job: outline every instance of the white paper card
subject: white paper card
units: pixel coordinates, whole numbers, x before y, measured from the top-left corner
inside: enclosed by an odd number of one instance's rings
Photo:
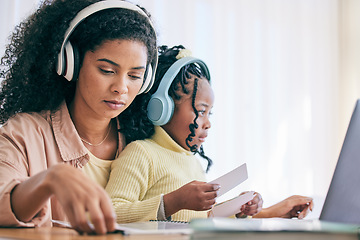
[[[244,194],[243,194],[231,199],[215,205],[212,210],[212,212],[211,216],[216,217],[228,217],[233,215],[239,213],[241,206],[253,199],[255,196],[255,191],[251,191]]]
[[[245,163],[231,171],[216,179],[208,183],[215,184],[219,184],[220,188],[217,193],[218,195],[217,194],[218,197],[222,195],[237,186],[248,178],[246,163]]]

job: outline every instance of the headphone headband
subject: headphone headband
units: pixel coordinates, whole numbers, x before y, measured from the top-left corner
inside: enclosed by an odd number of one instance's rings
[[[191,57],[185,57],[180,59],[173,63],[163,76],[158,88],[156,92],[168,92],[169,89],[173,80],[175,79],[176,75],[180,72],[181,68],[189,64],[194,63],[198,63],[203,71],[204,71],[204,74],[209,81],[210,79],[210,74],[208,69],[205,63],[201,60],[197,58]]]
[[[210,74],[206,64],[201,60],[197,58],[191,57],[185,57],[178,60],[174,63],[169,68],[164,75],[161,80],[157,90],[151,97],[148,104],[147,111],[148,117],[154,125],[158,125],[160,126],[164,125],[171,119],[174,109],[174,104],[173,99],[169,96],[168,92],[171,85],[173,81],[182,68],[187,65],[193,63],[197,63],[200,67],[204,74],[206,78],[210,81]]]
[[[78,12],[74,19],[70,22],[69,27],[66,31],[64,37],[58,56],[57,64],[57,68],[56,70],[59,75],[64,75],[65,78],[71,81],[74,76],[74,68],[69,69],[68,65],[72,64],[76,64],[74,57],[69,55],[68,50],[72,54],[73,48],[70,43],[69,39],[71,34],[80,23],[89,16],[93,14],[102,10],[116,8],[127,9],[135,11],[147,18],[149,23],[156,33],[154,26],[146,13],[142,9],[135,5],[129,2],[118,0],[103,0],[90,5]],[[150,74],[150,79],[147,78],[148,74],[144,77],[145,79],[144,83],[138,94],[148,91],[152,86],[156,68],[157,67],[158,55],[156,50],[156,55],[152,63],[152,67],[148,67],[148,71]],[[155,69],[154,71],[151,68]]]

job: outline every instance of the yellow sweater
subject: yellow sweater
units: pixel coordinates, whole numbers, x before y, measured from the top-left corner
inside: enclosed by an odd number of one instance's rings
[[[156,127],[154,136],[150,139],[136,141],[131,143],[123,150],[118,159],[114,160],[111,166],[111,171],[109,180],[106,189],[112,200],[117,216],[117,222],[121,223],[153,220],[157,220],[157,212],[160,204],[161,194],[167,194],[194,180],[202,181],[206,181],[204,172],[198,160],[191,152],[184,149],[180,146],[160,127]],[[207,218],[207,211],[202,211],[182,210],[172,215],[172,220],[177,221],[188,221],[193,218]]]

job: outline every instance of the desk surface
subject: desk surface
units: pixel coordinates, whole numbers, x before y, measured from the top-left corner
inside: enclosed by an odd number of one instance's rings
[[[41,228],[0,228],[0,240],[84,240],[88,239],[99,240],[174,240],[190,240],[190,235],[177,235],[173,234],[161,235],[138,235],[124,236],[120,234],[110,234],[98,236],[92,235],[79,235],[75,230],[56,227],[43,227]],[[251,232],[243,232],[245,233],[222,234],[206,233],[194,236],[193,239],[202,240],[208,240],[212,239],[216,240],[221,239],[232,239],[236,240],[240,239],[257,240],[286,240],[290,239],[295,240],[302,240],[306,239],[311,240],[315,239],[318,240],[356,240],[359,238],[355,235],[339,234],[319,234],[307,232],[302,233],[296,232],[275,232],[271,233]]]
[[[163,235],[140,235],[124,236],[120,234],[110,234],[98,236],[88,235],[79,235],[75,230],[63,228],[55,227],[43,227],[41,228],[0,228],[0,240],[10,239],[37,240],[82,240],[86,239],[109,240],[147,240],[145,239],[154,240],[158,239],[171,240],[189,240],[191,236],[187,235],[179,235],[175,234]]]

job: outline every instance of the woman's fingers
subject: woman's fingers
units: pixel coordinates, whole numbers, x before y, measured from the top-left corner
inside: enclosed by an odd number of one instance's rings
[[[107,231],[108,232],[114,232],[116,227],[116,215],[113,210],[112,205],[110,198],[107,197],[107,194],[106,196],[108,204],[101,203],[100,206],[104,214],[104,218]]]
[[[95,203],[91,206],[89,206],[89,212],[91,221],[94,227],[95,232],[98,234],[103,234],[107,233],[107,225],[106,227],[104,216],[102,211],[100,207],[100,203]]]
[[[115,214],[112,207],[111,201],[104,189],[96,183],[92,183],[83,173],[69,165],[59,164],[51,169],[49,172],[50,189],[62,206],[68,218],[70,223],[75,229],[81,233],[85,232],[90,234],[95,232],[98,234],[104,234],[115,230]]]
[[[81,233],[87,233],[89,234],[94,233],[94,229],[88,224],[91,222],[89,222],[85,207],[83,204],[79,203],[74,203],[73,207],[74,219],[75,217],[74,225],[72,224],[73,228],[75,224],[75,229],[79,229],[78,231]]]

